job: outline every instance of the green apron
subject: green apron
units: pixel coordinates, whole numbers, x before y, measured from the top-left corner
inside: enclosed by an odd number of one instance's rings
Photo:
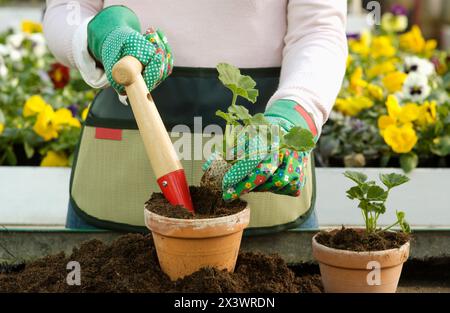
[[[77,214],[89,224],[101,228],[124,231],[146,231],[144,224],[144,204],[153,192],[160,192],[148,161],[131,108],[121,103],[113,89],[109,88],[99,92],[92,104],[83,129],[73,164],[70,187],[70,202]],[[174,68],[173,74],[152,92],[152,96],[168,131],[173,141],[178,140],[180,134],[171,132],[174,126],[184,125],[191,131],[180,136],[190,136],[190,150],[193,157],[196,132],[203,131],[194,127],[194,117],[202,117],[203,128],[211,124],[217,124],[224,128],[224,121],[216,116],[215,112],[220,109],[225,111],[231,102],[231,93],[218,81],[216,69]],[[245,234],[259,234],[277,231],[299,226],[313,210],[315,195],[314,162],[311,156],[305,175],[306,184],[300,197],[291,197],[266,193],[251,193],[241,197],[250,203],[251,210],[251,220]],[[243,74],[250,75],[256,82],[260,93],[257,103],[239,103],[246,106],[252,114],[264,111],[267,102],[276,90],[279,82],[279,68],[241,70]],[[198,186],[202,173],[201,167],[205,160],[197,154],[197,159],[181,160],[186,173],[189,184]],[[202,139],[204,144],[208,139]]]

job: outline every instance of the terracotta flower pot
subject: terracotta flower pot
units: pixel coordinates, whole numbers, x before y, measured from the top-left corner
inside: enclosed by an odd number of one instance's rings
[[[250,210],[248,206],[243,210],[232,215],[217,218],[199,219],[184,219],[170,218],[159,215],[145,209],[145,218],[146,226],[151,230],[153,237],[161,269],[173,280],[186,276],[198,270],[203,267],[213,267],[230,271],[234,271],[244,228],[249,224],[250,214]]]
[[[409,241],[397,249],[392,249],[380,251],[358,252],[335,249],[319,244],[316,240],[317,233],[312,240],[313,256],[319,263],[322,280],[325,292],[338,293],[392,293],[396,292],[402,269],[403,263],[408,259],[410,246]]]

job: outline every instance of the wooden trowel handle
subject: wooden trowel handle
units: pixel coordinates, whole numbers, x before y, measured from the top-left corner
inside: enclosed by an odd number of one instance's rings
[[[159,178],[169,173],[182,169],[182,167],[162,120],[141,74],[143,67],[139,60],[131,56],[125,56],[112,68],[112,75],[115,81],[124,86],[136,120],[147,154],[156,177]]]

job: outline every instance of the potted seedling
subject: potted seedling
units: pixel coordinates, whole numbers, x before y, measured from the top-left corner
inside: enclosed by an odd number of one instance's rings
[[[262,155],[266,155],[276,153],[285,148],[300,152],[310,151],[315,147],[315,143],[312,133],[308,130],[298,126],[292,128],[287,132],[283,131],[280,127],[271,124],[262,113],[251,115],[245,107],[236,104],[236,99],[240,96],[253,103],[257,100],[258,90],[254,89],[256,84],[252,78],[241,74],[238,68],[225,63],[220,63],[217,67],[219,74],[219,80],[231,91],[233,96],[231,104],[226,113],[220,110],[215,113],[226,121],[226,126],[222,144],[216,147],[215,157],[202,177],[201,181],[201,185],[213,190],[217,191],[221,190],[224,174],[238,161],[244,159],[258,158]],[[251,140],[257,148],[253,150],[241,145]],[[239,140],[245,137],[248,141]]]
[[[380,175],[380,179],[386,189],[380,186],[374,181],[368,181],[366,175],[359,172],[347,171],[343,174],[357,184],[346,191],[348,198],[359,202],[358,207],[361,211],[365,224],[365,229],[343,228],[330,231],[323,231],[315,235],[312,240],[313,256],[319,262],[323,285],[326,292],[396,292],[403,264],[408,259],[410,246],[410,227],[406,221],[404,212],[396,211],[397,222],[381,229],[377,223],[380,216],[386,212],[386,202],[392,189],[409,181],[409,178],[403,175],[393,173]],[[391,231],[395,226],[400,227],[400,231]]]
[[[201,184],[197,187],[191,186],[190,191],[195,212],[191,212],[180,206],[171,205],[160,193],[154,193],[145,206],[145,219],[147,227],[151,230],[154,240],[160,265],[163,271],[173,280],[186,276],[204,267],[212,267],[233,271],[236,261],[244,228],[249,224],[250,210],[246,202],[238,199],[226,202],[222,199],[222,180],[225,173],[238,159],[253,157],[245,153],[229,157],[237,148],[239,140],[245,134],[259,138],[257,127],[263,126],[267,129],[265,139],[261,139],[264,144],[270,139],[278,143],[270,148],[274,153],[283,147],[289,147],[299,151],[311,150],[314,146],[313,135],[308,131],[297,127],[285,134],[275,128],[269,127],[269,123],[262,114],[250,115],[248,110],[244,107],[236,104],[237,98],[241,97],[253,103],[257,100],[258,92],[255,88],[256,83],[251,77],[241,74],[238,68],[224,63],[218,65],[219,79],[232,93],[232,102],[227,112],[217,111],[217,115],[225,119],[227,124],[222,144],[215,146],[214,157],[201,180]]]

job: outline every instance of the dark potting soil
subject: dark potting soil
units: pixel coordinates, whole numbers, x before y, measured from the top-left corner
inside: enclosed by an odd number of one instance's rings
[[[173,218],[190,219],[212,218],[235,214],[243,210],[246,206],[246,202],[239,200],[235,200],[231,202],[224,202],[219,192],[215,192],[205,187],[190,186],[190,192],[195,211],[195,215],[181,206],[175,206],[169,203],[162,193],[153,193],[150,199],[145,204],[146,209],[160,215]]]
[[[384,231],[385,232],[379,232],[372,234],[366,234],[365,232],[358,229],[346,228],[342,227],[341,229],[328,232],[322,231],[316,238],[317,242],[328,247],[337,249],[362,252],[365,251],[377,251],[398,248],[410,240],[410,236],[404,233]]]
[[[211,268],[204,268],[188,276],[173,282],[162,272],[159,266],[151,235],[130,234],[119,237],[109,246],[98,240],[92,240],[84,243],[78,248],[74,248],[71,256],[66,256],[62,253],[42,258],[12,270],[0,272],[0,292],[156,292],[196,292],[201,293],[218,292],[321,292],[320,276],[314,274],[296,275],[279,256],[244,252],[239,255],[234,273],[230,273]],[[81,270],[81,286],[68,286],[66,278],[70,271],[65,268],[70,260],[79,262]]]

